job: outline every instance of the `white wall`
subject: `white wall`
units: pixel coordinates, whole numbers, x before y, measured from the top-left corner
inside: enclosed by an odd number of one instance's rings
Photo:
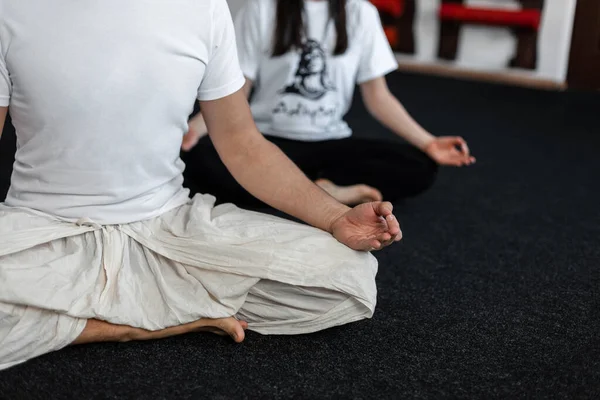
[[[507,66],[514,53],[516,46],[516,39],[507,28],[478,26],[466,26],[462,29],[456,61],[450,62],[437,59],[437,52],[439,29],[438,11],[441,0],[417,0],[417,14],[415,19],[416,55],[399,55],[399,59],[404,62],[449,65],[467,69],[492,72],[502,72],[546,79],[562,83],[566,78],[576,0],[546,0],[539,42],[537,71],[509,69]],[[512,0],[468,0],[466,4],[512,9],[519,9],[519,2]]]

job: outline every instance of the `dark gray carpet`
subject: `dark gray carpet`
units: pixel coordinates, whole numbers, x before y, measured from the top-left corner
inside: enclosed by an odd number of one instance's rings
[[[379,253],[379,305],[374,319],[311,335],[292,337],[264,337],[249,332],[246,342],[238,346],[222,338],[199,334],[146,343],[92,345],[70,348],[0,373],[0,398],[15,399],[134,398],[138,399],[237,398],[542,399],[600,399],[600,271],[600,125],[599,121],[600,95],[577,93],[555,93],[395,73],[389,79],[391,87],[417,119],[436,134],[463,134],[479,161],[472,169],[443,169],[435,188],[422,197],[396,205],[406,239],[396,246]],[[358,101],[349,118],[358,135],[390,136],[368,117]],[[5,165],[13,144],[8,134],[0,145],[1,162]]]

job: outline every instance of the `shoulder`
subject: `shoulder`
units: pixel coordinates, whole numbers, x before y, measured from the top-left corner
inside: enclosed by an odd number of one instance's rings
[[[379,11],[369,0],[347,0],[346,5],[346,10],[348,21],[348,27],[351,29],[370,29],[380,23],[379,16]]]
[[[349,17],[356,22],[362,25],[377,22],[379,18],[379,11],[370,1],[366,0],[347,0],[346,6]]]

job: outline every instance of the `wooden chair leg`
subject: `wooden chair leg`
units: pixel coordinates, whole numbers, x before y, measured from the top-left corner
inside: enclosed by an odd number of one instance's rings
[[[510,61],[509,66],[512,67],[535,70],[537,68],[538,50],[539,32],[534,30],[521,28],[513,30],[517,39],[517,48],[514,58]],[[532,9],[537,9],[543,12],[544,4],[544,0],[519,0],[523,8]]]
[[[415,44],[414,23],[416,11],[416,0],[405,0],[404,14],[398,19],[397,27],[398,39],[396,50],[402,53],[411,54],[415,54]]]
[[[441,21],[440,26],[440,32],[438,50],[438,57],[447,60],[455,60],[457,55],[459,38],[462,23],[451,21]],[[444,3],[452,3],[463,4],[463,0],[443,0]]]

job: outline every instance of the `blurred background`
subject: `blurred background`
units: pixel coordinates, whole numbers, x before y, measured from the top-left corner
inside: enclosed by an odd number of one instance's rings
[[[371,0],[378,8],[389,40],[396,51],[403,70],[438,74],[560,89],[567,87],[582,89],[600,89],[600,1],[594,0]],[[237,12],[246,0],[228,0],[233,14]]]

